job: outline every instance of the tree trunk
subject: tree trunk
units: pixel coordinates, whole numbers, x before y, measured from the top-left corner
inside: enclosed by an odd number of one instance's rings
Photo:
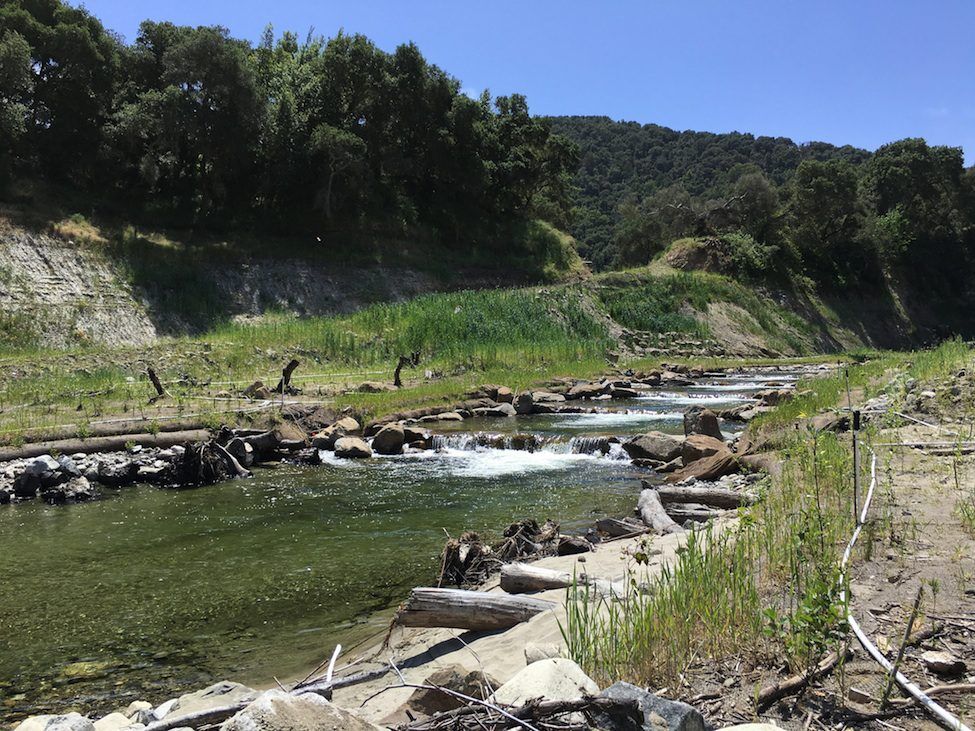
[[[482,631],[506,629],[528,620],[535,615],[556,608],[555,603],[533,598],[455,589],[429,588],[415,588],[407,601],[397,612],[395,623],[401,626],[416,627],[444,627]]]
[[[325,218],[330,221],[332,217],[331,204],[331,199],[334,179],[336,174],[335,170],[330,170],[326,186],[326,189],[324,199]]]
[[[567,588],[574,582],[572,573],[553,570],[522,563],[515,562],[502,566],[500,585],[502,589],[510,594],[520,594],[555,589]],[[623,583],[615,583],[602,579],[592,578],[585,574],[576,574],[575,583],[580,586],[590,586],[605,595],[621,595],[626,592]]]
[[[614,537],[627,536],[638,534],[646,532],[647,528],[644,524],[630,519],[625,519],[605,518],[597,521],[595,525],[596,530]]]
[[[294,371],[300,364],[298,360],[292,359],[282,371],[282,377],[274,390],[275,393],[283,394],[285,390],[290,384],[291,377]]]
[[[646,525],[663,535],[684,532],[684,529],[668,516],[655,489],[643,489],[638,502],[637,510],[641,518]]]

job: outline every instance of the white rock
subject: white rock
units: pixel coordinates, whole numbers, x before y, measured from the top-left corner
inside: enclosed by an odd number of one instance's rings
[[[60,465],[56,459],[48,455],[42,455],[31,462],[25,471],[31,474],[42,474],[46,472],[53,472],[60,469]]]
[[[121,713],[116,712],[108,715],[94,722],[95,731],[117,731],[120,729],[128,727],[132,725],[132,720],[127,716]]]
[[[279,690],[270,690],[262,694],[245,708],[220,726],[221,731],[378,731],[378,727],[361,719],[349,712],[338,708],[320,696],[310,693],[292,695]]]
[[[592,679],[587,676],[575,662],[564,658],[551,658],[532,663],[517,673],[496,691],[493,697],[494,701],[509,705],[521,705],[530,699],[542,697],[548,700],[565,700],[578,698],[583,695],[596,695],[600,689]]]
[[[62,715],[41,715],[27,718],[16,727],[16,731],[95,731],[95,727],[89,719],[75,712]]]

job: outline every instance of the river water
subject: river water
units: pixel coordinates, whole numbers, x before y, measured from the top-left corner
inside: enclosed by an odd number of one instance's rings
[[[509,523],[527,517],[557,520],[566,532],[583,531],[599,516],[627,514],[634,506],[644,472],[633,467],[618,446],[605,455],[592,451],[592,436],[624,436],[651,430],[681,432],[681,413],[690,403],[719,407],[738,403],[779,373],[762,378],[723,379],[705,387],[653,392],[632,401],[600,404],[605,412],[476,420],[444,425],[438,451],[363,461],[327,460],[319,467],[282,466],[257,470],[255,477],[184,492],[135,486],[93,503],[59,506],[30,503],[0,507],[0,719],[69,707],[107,712],[138,698],[158,702],[179,692],[226,678],[259,685],[302,673],[328,655],[338,640],[347,646],[379,632],[410,588],[436,580],[444,537],[473,529],[492,539]],[[506,448],[511,434],[528,432],[540,446],[533,452]]]

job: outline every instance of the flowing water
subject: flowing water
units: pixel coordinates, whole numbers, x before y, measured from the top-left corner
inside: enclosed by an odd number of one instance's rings
[[[444,426],[435,451],[364,461],[342,461],[326,452],[323,466],[259,469],[254,477],[185,492],[133,487],[94,503],[60,506],[32,503],[0,507],[0,719],[67,707],[108,711],[139,697],[156,701],[224,677],[257,684],[297,675],[318,663],[339,640],[348,645],[378,632],[411,587],[435,580],[445,530],[452,535],[474,529],[493,539],[509,522],[527,517],[556,519],[566,529],[583,531],[598,516],[630,512],[644,474],[630,465],[619,447],[604,438],[657,430],[680,432],[681,411],[689,404],[736,404],[763,383],[725,381],[708,387],[654,392],[630,401],[601,404],[599,413],[474,420]]]

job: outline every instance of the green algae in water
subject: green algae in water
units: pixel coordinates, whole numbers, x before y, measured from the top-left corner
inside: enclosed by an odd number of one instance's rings
[[[0,604],[0,688],[5,699],[0,714],[16,717],[48,710],[110,711],[139,697],[155,702],[224,677],[257,684],[301,674],[329,654],[337,641],[347,644],[379,630],[389,615],[375,615],[401,602],[409,588],[434,581],[445,529],[455,536],[468,528],[495,535],[513,520],[527,517],[559,519],[567,529],[588,526],[594,516],[631,511],[639,480],[628,463],[570,453],[450,450],[446,453],[259,471],[255,478],[185,492],[133,487],[94,503],[64,506],[25,504],[0,507],[0,549],[4,569]]]

